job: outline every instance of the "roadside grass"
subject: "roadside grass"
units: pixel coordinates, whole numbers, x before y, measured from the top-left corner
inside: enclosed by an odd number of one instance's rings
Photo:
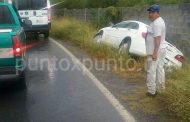
[[[176,70],[172,72],[167,74],[167,87],[166,92],[163,93],[159,99],[166,108],[165,109],[170,112],[174,114],[175,116],[184,121],[190,121],[190,63],[188,62],[186,62],[183,67],[182,69]]]
[[[121,100],[125,102],[129,105],[130,109],[138,113],[139,112],[143,113],[144,114],[159,115],[163,109],[165,107],[163,106],[159,103],[159,101],[158,97],[154,98],[147,97],[145,93],[146,93],[146,88],[141,86],[140,85],[137,89],[133,89],[135,90],[130,94],[124,94],[120,96]]]
[[[169,72],[166,73],[166,91],[158,94],[159,95],[155,98],[150,98],[146,97],[145,92],[146,94],[146,88],[144,87],[139,87],[138,89],[134,90],[132,94],[122,95],[121,98],[124,101],[128,102],[131,109],[135,111],[146,113],[154,115],[162,115],[164,112],[170,118],[175,118],[176,121],[186,122],[190,122],[190,65],[189,61],[184,64],[183,68]]]
[[[127,94],[121,95],[121,99],[125,102],[126,101],[131,109],[135,111],[140,111],[148,114],[152,114],[157,115],[165,113],[172,118],[175,118],[180,121],[190,121],[190,61],[185,61],[183,68],[166,73],[166,91],[162,93],[159,93],[157,97],[153,99],[154,98],[149,98],[145,96],[146,90],[145,85],[138,88],[134,90],[132,94]],[[140,79],[145,82],[145,63],[145,59],[141,58],[136,63],[136,67],[133,67],[135,62],[129,62],[129,57],[124,54],[118,54],[118,50],[104,45],[102,44],[98,44],[93,41],[93,37],[97,30],[92,24],[85,22],[80,21],[70,18],[55,18],[52,23],[51,35],[52,37],[66,41],[68,41],[84,50],[92,59],[104,60],[115,59],[109,62],[111,64],[113,72],[125,76],[129,76],[134,78],[132,82],[139,82],[134,79]],[[128,61],[128,66],[124,65]]]

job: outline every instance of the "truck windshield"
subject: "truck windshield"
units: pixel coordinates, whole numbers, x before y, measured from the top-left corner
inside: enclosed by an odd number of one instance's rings
[[[47,0],[15,0],[14,3],[17,9],[20,10],[39,10],[43,8],[47,7]]]
[[[15,24],[15,22],[13,16],[10,11],[8,7],[6,6],[0,6],[0,25],[5,24]]]

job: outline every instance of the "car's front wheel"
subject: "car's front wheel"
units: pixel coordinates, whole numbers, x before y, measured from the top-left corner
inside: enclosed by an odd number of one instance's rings
[[[98,32],[94,37],[94,40],[99,43],[100,42],[101,42],[103,34],[103,31]]]

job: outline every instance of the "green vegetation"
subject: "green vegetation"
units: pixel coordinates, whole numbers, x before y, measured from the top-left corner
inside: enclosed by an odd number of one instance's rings
[[[173,116],[179,120],[186,121],[190,121],[190,78],[190,62],[186,61],[184,66],[182,69],[176,70],[172,72],[167,73],[167,88],[165,92],[161,93],[155,98],[148,98],[145,96],[146,88],[141,86],[139,89],[135,90],[132,94],[128,95],[125,94],[121,96],[121,99],[127,102],[131,108],[136,111],[142,111],[149,114],[161,114],[165,113],[167,115]],[[117,50],[111,48],[107,46],[98,44],[93,41],[93,37],[97,31],[95,27],[89,23],[83,22],[69,18],[56,18],[52,23],[52,27],[51,34],[54,38],[58,38],[64,40],[68,40],[88,53],[88,55],[99,60],[103,59],[107,60],[111,58],[112,59],[116,59],[117,63],[111,63],[114,71],[117,73],[128,75],[128,74],[132,75],[136,79],[140,79],[139,82],[145,81],[145,73],[143,69],[141,72],[135,71],[135,73],[127,71],[125,66],[121,66],[123,62],[126,62],[128,58],[126,55],[119,55]],[[138,62],[138,67],[144,67],[144,61],[143,59]],[[122,62],[118,61],[121,56],[122,58]],[[121,67],[123,68],[117,68]]]
[[[64,3],[56,7],[61,8],[61,7],[64,8],[97,8],[101,7],[105,8],[110,6],[121,7],[137,6],[156,4],[154,3],[161,4],[173,4],[186,3],[190,2],[190,0],[52,0],[53,4],[54,3],[62,1],[66,1]]]
[[[112,6],[105,8],[105,14],[104,18],[101,18],[107,22],[110,22],[108,21],[115,23],[117,23],[120,19],[121,21],[120,15],[119,17],[119,12],[118,8]]]
[[[189,62],[183,65],[185,66],[182,69],[173,71],[173,72],[167,74],[167,88],[165,93],[161,94],[161,97],[159,98],[163,105],[167,107],[165,108],[170,112],[174,114],[181,119],[185,121],[190,121],[190,84],[190,64]]]
[[[136,6],[148,5],[157,4],[175,4],[186,3],[190,2],[190,0],[118,0],[117,6],[120,7],[126,7],[131,6],[129,7]]]

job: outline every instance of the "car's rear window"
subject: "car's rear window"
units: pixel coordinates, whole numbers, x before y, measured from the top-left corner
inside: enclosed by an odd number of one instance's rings
[[[44,8],[47,7],[47,0],[18,0],[14,1],[14,3],[18,10],[39,10]]]
[[[15,24],[15,22],[12,14],[7,6],[0,6],[0,25],[5,24]]]

